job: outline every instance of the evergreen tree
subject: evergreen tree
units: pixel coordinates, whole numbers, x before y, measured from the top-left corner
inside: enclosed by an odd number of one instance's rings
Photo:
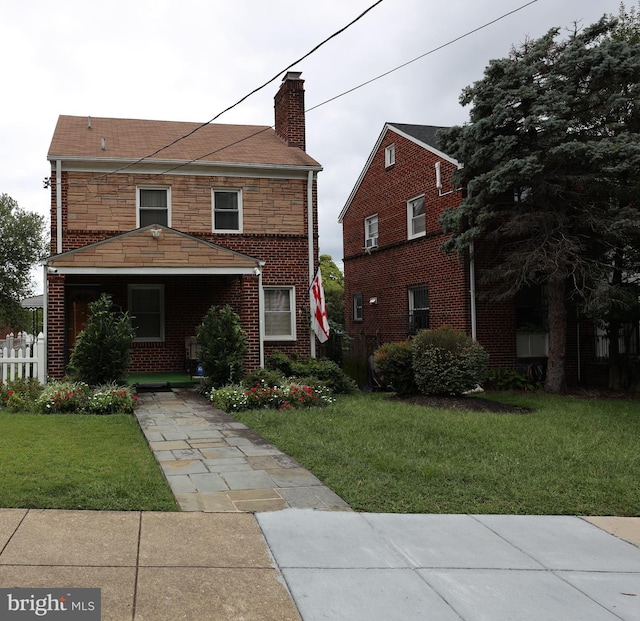
[[[444,212],[441,222],[444,230],[453,234],[444,248],[464,253],[475,239],[477,252],[493,258],[491,269],[485,270],[479,281],[494,299],[511,297],[522,287],[533,283],[547,286],[550,350],[545,390],[558,393],[566,389],[565,370],[567,302],[571,295],[579,296],[588,304],[596,298],[611,275],[611,266],[618,254],[625,265],[640,236],[640,213],[634,198],[640,189],[640,47],[614,35],[618,21],[605,17],[591,26],[560,40],[558,28],[513,50],[507,58],[490,61],[482,79],[462,92],[461,104],[471,106],[469,123],[442,132],[441,148],[464,164],[452,181],[466,190],[460,208]]]

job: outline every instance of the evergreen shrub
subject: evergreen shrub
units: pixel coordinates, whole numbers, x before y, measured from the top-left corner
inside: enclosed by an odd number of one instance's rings
[[[120,383],[124,381],[131,356],[130,352],[135,334],[130,317],[127,312],[115,312],[110,295],[103,294],[98,300],[89,304],[90,314],[86,326],[77,336],[70,361],[71,371],[77,380],[92,385],[100,385],[112,382]]]
[[[414,376],[413,363],[412,344],[410,340],[399,342],[392,342],[384,344],[375,350],[373,359],[375,371],[382,376],[383,384],[393,390],[399,395],[405,395],[414,394],[418,392]]]
[[[240,318],[229,305],[221,306],[212,305],[196,330],[197,343],[200,347],[200,359],[204,367],[208,388],[221,387],[231,383],[239,382],[243,374],[243,357],[247,347],[247,336],[240,323]]]
[[[412,343],[414,378],[419,391],[426,395],[459,395],[483,383],[487,375],[488,354],[480,344],[474,341],[463,332],[454,330],[449,327],[422,331],[413,338]]]

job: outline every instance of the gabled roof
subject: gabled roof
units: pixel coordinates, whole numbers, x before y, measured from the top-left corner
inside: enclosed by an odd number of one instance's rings
[[[439,143],[437,135],[440,130],[449,128],[438,126],[392,123],[387,122],[378,138],[360,175],[350,194],[348,199],[338,218],[338,222],[341,223],[370,166],[373,159],[387,133],[390,131],[402,136],[429,151],[438,157],[451,163],[457,166],[462,166],[459,162],[439,149]]]
[[[48,268],[58,273],[99,274],[250,274],[261,268],[261,260],[222,247],[168,227],[155,224],[137,229],[79,248],[49,257],[45,262]]]
[[[319,163],[298,147],[288,147],[269,126],[210,124],[164,121],[70,116],[60,115],[48,153],[48,160],[86,160],[106,162],[111,160],[120,162],[135,161],[145,157],[152,162],[188,163],[196,160],[203,163],[224,163],[320,168]]]

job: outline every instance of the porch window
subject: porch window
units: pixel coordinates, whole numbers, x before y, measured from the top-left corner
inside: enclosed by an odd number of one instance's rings
[[[428,287],[424,285],[409,288],[409,320],[410,332],[416,332],[420,330],[424,330],[429,328],[429,310]]]
[[[355,293],[353,296],[353,322],[362,322],[364,317],[364,302],[362,293]]]
[[[265,340],[295,340],[295,287],[264,287],[264,314]]]
[[[136,336],[135,342],[164,342],[164,285],[128,285],[128,306]]]
[[[137,211],[138,227],[144,227],[153,224],[158,224],[166,226],[170,226],[170,219],[169,215],[170,209],[170,188],[151,187],[145,188],[137,188],[137,201],[138,207]]]
[[[240,190],[218,189],[212,189],[213,218],[213,232],[236,233],[242,233],[242,194]]]
[[[424,236],[426,231],[425,210],[425,197],[423,195],[407,201],[407,212],[408,234],[408,239],[412,239],[417,237]]]

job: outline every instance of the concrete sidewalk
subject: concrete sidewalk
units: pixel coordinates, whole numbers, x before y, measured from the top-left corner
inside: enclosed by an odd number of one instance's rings
[[[289,620],[374,621],[504,621],[638,621],[640,613],[640,518],[594,518],[587,520],[576,517],[365,514],[292,509],[260,513],[157,513],[0,509],[0,587],[100,587],[103,621],[241,621],[285,621]]]

